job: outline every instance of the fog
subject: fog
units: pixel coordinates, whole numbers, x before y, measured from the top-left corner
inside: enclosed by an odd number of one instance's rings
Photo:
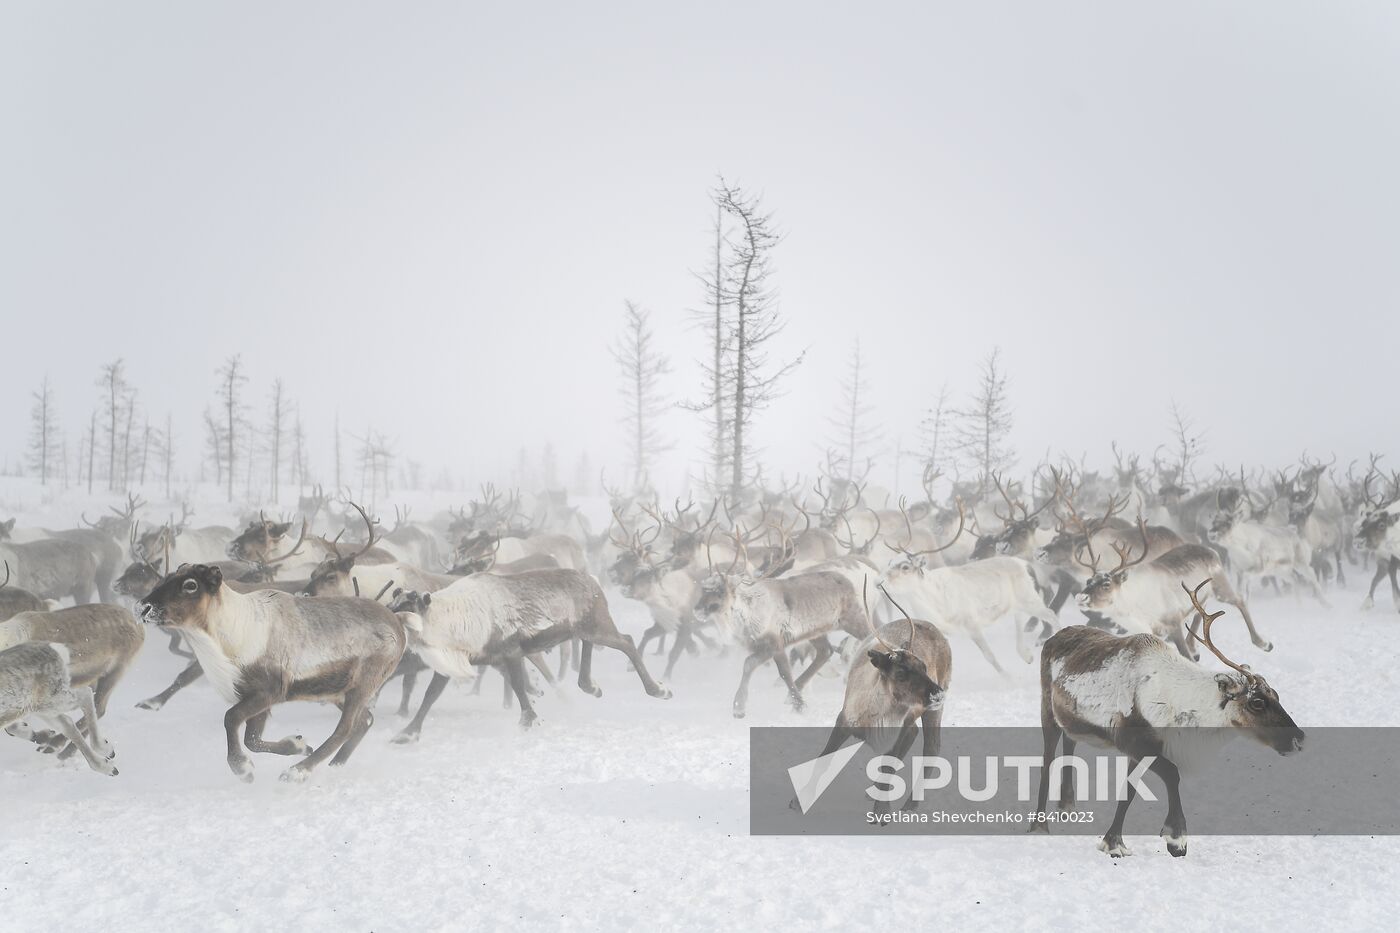
[[[705,340],[686,313],[702,305],[717,174],[760,192],[786,237],[773,255],[786,328],[774,357],[807,356],[754,431],[772,473],[814,469],[851,343],[862,340],[885,450],[916,445],[917,423],[945,381],[961,400],[993,346],[1003,351],[1023,468],[1052,448],[1106,460],[1108,437],[1145,454],[1166,440],[1172,398],[1207,431],[1206,461],[1284,464],[1305,448],[1353,457],[1388,447],[1400,224],[1399,9],[1380,3],[1015,4],[890,4],[843,11],[804,4],[599,5],[167,3],[7,4],[0,13],[0,293],[6,348],[0,374],[0,461],[19,463],[28,431],[29,393],[48,375],[71,448],[96,405],[98,366],[120,356],[153,421],[172,413],[182,469],[198,470],[202,410],[213,401],[218,365],[237,352],[248,366],[254,418],[280,375],[311,433],[313,472],[325,473],[334,418],[350,433],[372,425],[393,440],[399,455],[474,481],[506,473],[521,447],[555,446],[565,477],[583,451],[596,466],[623,467],[616,368],[609,354],[628,298],[647,308],[674,369],[666,384],[673,400],[696,398]],[[667,416],[669,483],[699,455],[702,423],[679,409]]]

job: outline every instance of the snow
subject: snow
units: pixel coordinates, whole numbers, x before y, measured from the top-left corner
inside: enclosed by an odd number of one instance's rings
[[[1195,836],[1187,859],[1171,859],[1157,837],[1129,837],[1135,857],[1111,861],[1085,836],[1006,838],[750,838],[746,777],[750,725],[831,723],[840,704],[842,680],[824,675],[809,685],[807,713],[792,713],[771,665],[754,676],[748,720],[728,715],[741,659],[735,652],[682,659],[671,682],[674,700],[649,699],[617,651],[594,653],[601,700],[582,695],[571,682],[537,701],[541,725],[525,733],[501,706],[500,681],[491,674],[480,696],[454,685],[431,712],[418,745],[395,747],[397,681],[383,695],[374,728],[346,769],[319,768],[304,786],[274,780],[290,761],[257,754],[255,784],[242,785],[224,764],[223,703],[205,680],[178,695],[159,713],[136,709],[134,703],[166,686],[184,662],[165,652],[166,640],[153,630],[141,658],[114,695],[104,732],[118,750],[119,778],[101,778],[78,761],[59,763],[17,739],[0,735],[0,929],[34,929],[50,925],[119,931],[274,928],[396,930],[520,927],[577,929],[880,928],[893,924],[966,930],[1086,926],[1168,930],[1208,917],[1241,930],[1390,926],[1388,891],[1400,880],[1400,839]],[[1242,629],[1221,640],[1267,676],[1302,726],[1397,724],[1393,662],[1400,645],[1400,620],[1385,597],[1363,614],[1359,567],[1347,592],[1329,593],[1335,609],[1278,597],[1256,597],[1256,617],[1277,648],[1267,655],[1249,648]],[[988,639],[1013,672],[1009,682],[997,678],[968,641],[953,637],[955,672],[944,721],[950,725],[1038,724],[1037,668],[1016,661],[1008,622]],[[331,732],[334,709],[295,703],[275,710],[266,735],[304,734],[313,744]],[[637,635],[646,622],[636,604],[609,593],[622,626]]]

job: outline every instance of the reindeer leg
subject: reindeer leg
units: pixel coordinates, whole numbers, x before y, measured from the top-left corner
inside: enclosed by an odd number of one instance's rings
[[[541,656],[540,652],[533,652],[526,656],[533,666],[538,670],[545,680],[550,686],[556,685],[556,680]],[[543,695],[543,690],[536,691],[536,695]]]
[[[170,642],[168,646],[169,652],[177,656],[182,657],[188,660],[194,660],[194,655],[192,651],[187,648],[183,647],[183,641],[179,634],[173,631],[169,633],[170,637]]]
[[[815,652],[813,659],[796,680],[796,688],[800,693],[811,679],[831,657],[833,653],[832,647],[824,635],[812,641]]]
[[[688,648],[694,651],[692,635],[693,622],[683,621],[679,627],[667,660],[667,664],[663,675],[667,680],[671,678],[675,664],[683,652]]]
[[[203,676],[202,668],[198,660],[191,660],[186,667],[165,690],[155,696],[142,701],[137,704],[137,708],[155,711],[161,709],[173,695],[186,687]]]
[[[303,782],[311,770],[344,746],[355,731],[368,727],[365,716],[375,691],[361,688],[345,695],[341,717],[330,737],[305,758],[282,773],[278,779],[287,782]]]
[[[773,654],[773,659],[782,680],[789,690],[789,701],[794,711],[800,713],[805,709],[805,703],[801,695],[801,691],[793,676],[790,659],[786,650],[780,649]]]
[[[916,719],[911,715],[903,723],[893,745],[888,753],[892,757],[902,761],[912,746],[917,734]],[[880,813],[887,813],[894,809],[895,801],[876,801],[872,807],[873,812]],[[915,809],[917,804],[910,791],[910,797],[901,804],[901,809]]]
[[[826,744],[817,758],[824,758],[841,747],[855,731],[849,725],[843,712],[839,713],[830,733]],[[789,803],[789,809],[800,810],[802,805],[795,795]],[[819,776],[814,772],[811,779],[815,782]]]
[[[1164,782],[1168,795],[1168,813],[1160,835],[1166,840],[1168,852],[1174,857],[1184,857],[1187,853],[1187,827],[1180,796],[1180,776],[1177,767],[1165,758],[1158,756],[1150,767]]]
[[[524,685],[526,676],[522,657],[518,654],[509,654],[504,659],[508,680],[514,688],[517,700],[521,708],[520,724],[521,728],[529,728],[537,721],[538,717],[531,704],[528,691]]]
[[[968,631],[969,636],[981,652],[997,673],[1004,677],[1009,676],[999,663],[986,642],[981,630],[975,628]]]
[[[1059,806],[1060,810],[1069,810],[1077,801],[1077,795],[1075,783],[1076,773],[1072,766],[1066,765],[1062,767],[1062,780]],[[1062,739],[1062,756],[1071,757],[1075,754],[1076,744],[1075,740],[1066,733]]]
[[[262,739],[262,732],[270,715],[270,710],[265,710],[247,719],[244,731],[244,746],[250,751],[257,753],[267,753],[287,756],[306,753],[309,749],[301,734],[273,742]]]
[[[93,770],[109,776],[117,776],[118,769],[108,760],[99,757],[88,744],[82,733],[70,718],[62,714],[47,714],[42,717],[62,733],[82,755]]]
[[[647,670],[641,654],[630,636],[613,630],[609,631],[595,630],[584,635],[584,645],[590,643],[619,650],[629,658],[646,692],[653,697],[668,699],[672,695],[669,689],[655,682]],[[594,696],[601,695],[599,690]]]
[[[1047,693],[1042,699],[1042,723],[1043,749],[1041,773],[1035,814],[1043,815],[1047,812],[1051,765],[1055,758],[1055,751],[1063,736],[1063,731],[1054,717]],[[1028,833],[1049,834],[1049,820],[1033,818]]]
[[[418,741],[427,713],[440,696],[448,682],[450,678],[443,674],[434,672],[419,708],[411,722],[393,738],[392,743],[402,745],[414,743]]]
[[[269,709],[271,705],[270,698],[262,694],[254,694],[242,699],[227,711],[224,718],[227,743],[227,761],[233,773],[245,782],[251,782],[253,778],[253,763],[242,750],[238,733],[247,720]]]
[[[774,656],[774,651],[771,647],[759,646],[744,661],[739,687],[733,700],[732,708],[734,717],[741,719],[746,716],[746,704],[750,679],[754,671],[760,666]]]
[[[1389,566],[1388,570],[1392,593],[1393,605],[1400,610],[1400,584],[1397,584],[1397,570],[1400,570],[1400,558],[1392,557],[1388,562]]]
[[[1390,561],[1382,562],[1378,560],[1375,572],[1369,588],[1368,593],[1361,606],[1361,610],[1367,610],[1373,608],[1374,604],[1374,593],[1381,580],[1390,572]]]
[[[329,767],[339,767],[345,764],[363,739],[374,722],[373,711],[366,707],[362,713],[360,723],[334,757],[329,763]]]
[[[578,675],[578,687],[584,692],[596,697],[601,696],[601,689],[594,684],[591,677],[591,669],[593,649],[593,643],[589,641],[583,641],[579,652],[580,660]]]
[[[1223,602],[1233,606],[1239,611],[1245,623],[1252,642],[1255,646],[1266,652],[1274,650],[1272,642],[1261,635],[1257,629],[1247,604],[1247,600],[1243,598],[1230,587],[1227,581],[1221,581],[1223,585],[1212,582],[1211,588],[1215,596]],[[1197,634],[1197,628],[1193,623],[1192,632]]]
[[[1136,795],[1136,785],[1130,781],[1126,786],[1124,797],[1118,804],[1113,821],[1097,847],[1114,858],[1131,855],[1131,851],[1125,845],[1122,838],[1122,831],[1127,812]],[[1130,759],[1130,766],[1135,769],[1140,762],[1136,759]]]

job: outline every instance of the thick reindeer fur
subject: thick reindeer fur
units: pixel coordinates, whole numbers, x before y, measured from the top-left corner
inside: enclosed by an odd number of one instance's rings
[[[67,667],[74,687],[91,688],[96,717],[104,716],[112,693],[144,643],[144,630],[126,609],[110,605],[92,604],[50,611],[23,612],[0,624],[0,650],[29,642],[46,642],[65,646],[69,653]],[[85,716],[80,725],[91,736],[97,724]],[[53,743],[57,736],[39,734],[31,736],[43,744]],[[64,749],[64,757],[71,753],[72,749]]]
[[[1056,748],[1062,741],[1064,755],[1072,756],[1079,740],[1118,751],[1135,761],[1152,756],[1151,769],[1164,781],[1168,795],[1168,812],[1162,833],[1173,856],[1186,855],[1186,823],[1180,796],[1179,779],[1235,735],[1246,735],[1286,756],[1302,749],[1304,735],[1281,705],[1277,694],[1266,682],[1237,671],[1217,672],[1192,662],[1162,640],[1150,634],[1118,636],[1085,626],[1069,626],[1052,636],[1043,647],[1041,662],[1043,761],[1037,811],[1045,811]],[[1134,795],[1130,787],[1099,847],[1114,858],[1130,854],[1122,839],[1122,826]],[[1061,807],[1070,807],[1075,800],[1071,773],[1067,794],[1062,794]],[[1037,822],[1032,829],[1044,832],[1049,824]]]
[[[261,732],[273,704],[299,700],[334,702],[343,713],[330,738],[282,775],[284,780],[300,780],[334,752],[333,766],[345,763],[374,720],[368,707],[403,655],[406,638],[401,620],[384,606],[369,599],[296,597],[267,589],[241,595],[224,584],[219,569],[205,565],[184,566],[163,581],[139,608],[144,621],[178,631],[189,642],[205,674],[231,707],[224,719],[230,768],[243,780],[252,780],[252,764],[239,745],[238,730],[247,723],[243,744],[250,750],[288,755],[309,751],[299,735],[275,743],[262,740]]]
[[[71,653],[67,645],[35,641],[29,641],[0,651],[0,727],[8,726],[28,716],[40,717],[65,736],[82,755],[92,769],[108,776],[117,776],[117,770],[111,763],[112,752],[99,735],[93,693],[89,688],[72,686]],[[92,740],[91,745],[69,716],[75,710],[82,711]]]
[[[653,681],[631,637],[618,632],[599,584],[587,572],[553,568],[500,577],[490,573],[470,575],[433,594],[396,592],[393,606],[409,628],[413,649],[436,672],[418,713],[396,741],[413,741],[421,731],[424,718],[449,678],[465,676],[482,664],[503,665],[521,708],[521,726],[530,726],[537,718],[530,701],[522,659],[576,637],[582,641],[578,683],[581,690],[598,697],[602,693],[590,678],[593,645],[616,648],[628,656],[648,695],[669,699],[671,691]]]
[[[7,562],[13,573],[12,584],[29,591],[43,599],[61,600],[70,597],[78,604],[90,603],[97,589],[97,563],[90,548],[81,541],[66,539],[43,539],[25,543],[0,543],[0,558]]]
[[[713,573],[703,581],[695,613],[697,618],[714,622],[721,634],[749,650],[732,707],[735,718],[745,717],[749,679],[759,666],[772,659],[789,690],[789,702],[799,712],[805,705],[801,691],[833,653],[824,635],[838,629],[860,639],[870,634],[870,623],[860,599],[847,576],[837,571],[818,571],[771,579],[751,579],[744,575]],[[786,649],[809,640],[817,650],[815,657],[797,678],[793,677]]]

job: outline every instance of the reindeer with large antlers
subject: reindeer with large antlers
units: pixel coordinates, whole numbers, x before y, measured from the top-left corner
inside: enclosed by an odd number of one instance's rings
[[[1041,710],[1044,750],[1037,809],[1043,813],[1049,803],[1052,763],[1062,742],[1062,756],[1073,758],[1077,741],[1113,749],[1137,762],[1151,757],[1151,768],[1165,783],[1168,795],[1168,812],[1161,834],[1171,855],[1181,857],[1187,852],[1187,829],[1179,791],[1183,768],[1224,739],[1243,734],[1287,756],[1303,749],[1304,735],[1281,705],[1277,694],[1263,677],[1229,659],[1213,640],[1212,625],[1225,611],[1207,612],[1200,592],[1214,581],[1207,579],[1194,588],[1179,584],[1193,611],[1202,619],[1200,641],[1229,669],[1225,672],[1211,671],[1182,657],[1159,639],[1145,634],[1117,636],[1084,626],[1067,626],[1045,643],[1041,659]],[[1123,823],[1136,791],[1131,781],[1098,848],[1115,858],[1131,854],[1122,839]],[[1069,790],[1059,800],[1061,808],[1072,808],[1075,794],[1071,770],[1069,780],[1057,783]],[[1048,822],[1033,823],[1034,830],[1048,831]]]
[[[749,681],[755,669],[772,659],[788,689],[791,705],[798,711],[804,708],[802,689],[834,652],[824,636],[838,629],[861,640],[870,633],[870,624],[854,588],[844,575],[831,571],[808,572],[784,577],[777,576],[791,565],[792,545],[787,539],[788,559],[771,563],[763,574],[747,570],[746,550],[741,529],[732,533],[736,553],[725,571],[714,570],[702,581],[694,612],[697,620],[714,623],[725,636],[743,646],[748,652],[732,707],[735,718],[745,717]],[[813,659],[800,675],[794,678],[787,649],[808,642],[817,650]]]

